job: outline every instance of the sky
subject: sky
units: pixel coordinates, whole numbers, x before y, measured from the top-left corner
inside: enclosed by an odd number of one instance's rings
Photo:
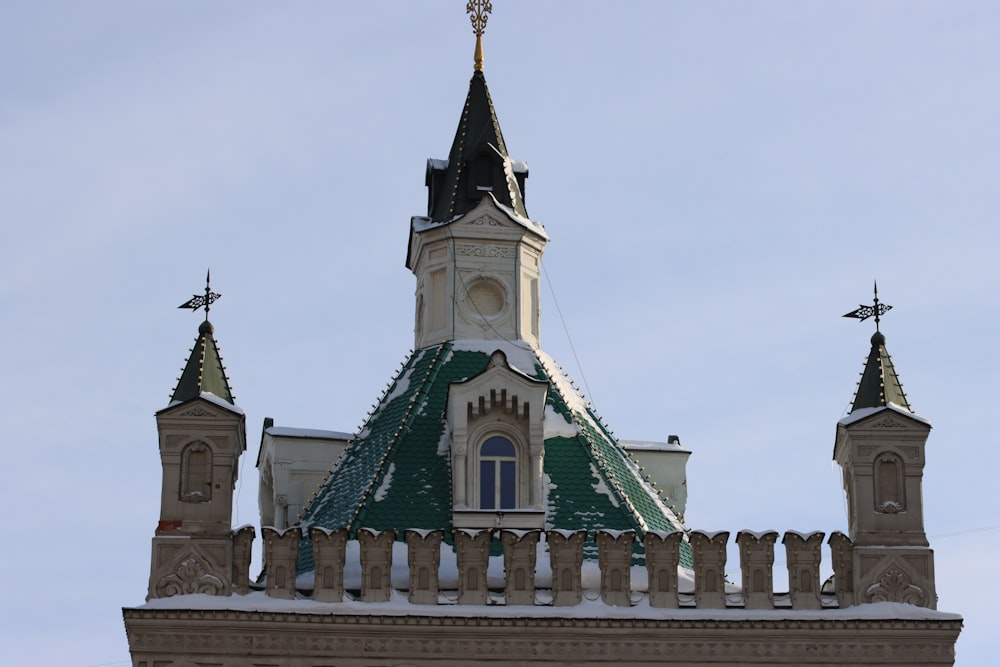
[[[576,379],[620,438],[659,441],[674,433],[689,450],[687,525],[704,530],[847,530],[841,475],[831,461],[836,424],[852,398],[874,325],[840,317],[870,299],[873,280],[892,309],[881,325],[915,411],[932,422],[923,489],[926,529],[935,553],[939,609],[965,615],[956,664],[992,665],[998,615],[991,590],[1000,536],[996,479],[1000,458],[995,412],[1000,328],[997,257],[1000,246],[1000,5],[988,1],[686,2],[497,2],[485,36],[485,71],[509,152],[529,164],[526,209],[552,237],[544,258],[542,345]],[[424,161],[447,156],[471,77],[474,40],[462,2],[35,1],[0,3],[0,280],[4,481],[0,497],[10,522],[0,557],[7,580],[0,605],[0,640],[11,664],[109,667],[130,664],[120,608],[144,603],[161,485],[154,412],[166,406],[202,316],[176,307],[202,289],[207,267],[222,298],[210,313],[249,432],[233,522],[256,523],[256,453],[265,416],[284,426],[353,431],[412,346],[414,279],[404,265],[410,215],[425,215]],[[729,576],[739,577],[735,547],[730,550]]]

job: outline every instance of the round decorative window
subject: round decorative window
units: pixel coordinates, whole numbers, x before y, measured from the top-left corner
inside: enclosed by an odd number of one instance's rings
[[[486,318],[492,318],[501,314],[506,306],[506,300],[504,288],[499,282],[492,278],[480,277],[469,283],[463,305],[470,315]]]

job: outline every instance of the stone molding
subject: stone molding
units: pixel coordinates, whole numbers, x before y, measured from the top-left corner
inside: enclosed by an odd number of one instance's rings
[[[197,662],[228,667],[254,665],[277,667],[397,665],[406,666],[523,664],[574,665],[651,664],[710,665],[769,665],[834,664],[846,667],[857,665],[953,665],[954,643],[961,628],[961,620],[748,620],[569,618],[511,618],[460,616],[339,615],[197,610],[158,610],[124,609],[124,614],[134,665],[177,667]]]

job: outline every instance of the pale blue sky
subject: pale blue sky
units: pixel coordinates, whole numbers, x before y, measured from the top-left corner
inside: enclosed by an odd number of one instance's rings
[[[924,490],[927,529],[936,556],[939,608],[966,615],[957,665],[991,664],[996,616],[991,587],[1000,539],[997,496],[998,252],[1000,199],[1000,6],[992,2],[635,2],[495,2],[486,37],[486,74],[511,156],[530,164],[526,208],[551,234],[544,265],[576,350],[577,364],[547,285],[543,287],[543,347],[580,382],[621,438],[659,440],[676,433],[690,450],[688,525],[704,529],[847,530],[839,475],[830,464],[835,427],[851,397],[873,328],[839,316],[870,299],[873,278],[893,310],[882,322],[888,345],[917,412],[932,422]],[[404,266],[409,217],[425,213],[424,160],[447,156],[471,74],[473,40],[462,3],[46,1],[0,3],[0,213],[3,399],[8,480],[0,488],[9,523],[0,560],[9,579],[0,609],[11,663],[87,667],[129,664],[119,607],[141,604],[147,586],[150,540],[158,515],[160,473],[153,412],[165,406],[200,319],[175,307],[201,289],[206,266],[223,298],[211,312],[239,404],[248,414],[249,449],[243,465],[238,521],[256,521],[256,452],[263,417],[285,426],[353,430],[412,344],[414,280]]]

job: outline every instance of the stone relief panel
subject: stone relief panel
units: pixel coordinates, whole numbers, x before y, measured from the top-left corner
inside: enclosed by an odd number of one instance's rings
[[[181,561],[172,572],[162,577],[155,586],[158,597],[169,597],[173,596],[199,593],[213,595],[223,595],[226,588],[225,581],[211,573],[202,561],[193,555]]]
[[[867,602],[897,602],[921,606],[927,606],[927,595],[924,590],[913,584],[912,580],[908,574],[897,567],[892,566],[872,585],[865,592]]]

